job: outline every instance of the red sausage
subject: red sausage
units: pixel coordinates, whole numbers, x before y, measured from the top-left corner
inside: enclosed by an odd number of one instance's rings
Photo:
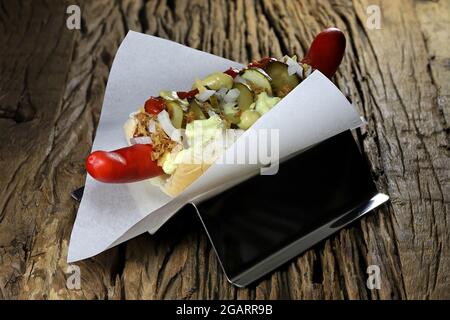
[[[96,151],[90,154],[86,161],[86,168],[89,174],[94,178],[99,181],[107,183],[123,183],[134,182],[162,175],[163,171],[151,157],[152,151],[152,146],[145,144],[137,144],[110,152],[100,151]]]
[[[334,75],[342,60],[344,54],[346,43],[345,37],[342,31],[336,28],[328,28],[317,35],[313,41],[305,57],[302,61],[303,63],[307,64],[320,71],[329,78],[330,78]]]

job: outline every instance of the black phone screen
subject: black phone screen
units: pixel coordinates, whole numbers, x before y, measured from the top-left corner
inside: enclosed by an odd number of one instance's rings
[[[321,226],[369,201],[378,192],[372,180],[367,163],[360,151],[350,131],[346,131],[325,141],[282,163],[276,175],[258,175],[198,205],[199,214],[228,277],[232,279],[259,262],[296,240],[312,232]]]

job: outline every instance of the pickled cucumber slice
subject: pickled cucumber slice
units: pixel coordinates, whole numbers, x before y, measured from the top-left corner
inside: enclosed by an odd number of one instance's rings
[[[192,100],[189,106],[188,113],[192,113],[194,115],[195,119],[192,120],[202,120],[206,119],[206,117],[198,103],[194,100]]]
[[[184,118],[182,124],[182,128],[186,128],[186,125],[190,123],[195,120],[203,120],[207,119],[202,109],[196,100],[192,100],[189,105],[187,112],[184,114]]]
[[[228,103],[223,106],[223,113],[226,119],[232,124],[238,124],[240,121],[240,116],[241,112],[236,104],[237,103]]]
[[[242,111],[248,110],[250,106],[254,101],[254,95],[251,89],[247,86],[241,83],[235,83],[233,88],[239,90],[240,93],[237,100],[238,106],[238,108]]]
[[[247,110],[243,112],[240,117],[240,121],[238,124],[239,128],[246,130],[254,124],[260,117],[261,116],[257,111],[253,110]]]
[[[270,95],[272,95],[272,90],[269,77],[263,74],[264,71],[260,71],[257,69],[252,68],[245,70],[241,77],[249,82],[252,89],[256,89],[253,91],[265,91]]]
[[[273,61],[264,69],[271,78],[271,85],[275,96],[283,98],[285,96],[300,83],[300,79],[298,78],[296,74],[290,75],[288,73],[288,66],[280,61]]]
[[[219,89],[224,87],[230,90],[233,85],[233,78],[227,74],[226,74],[222,72],[217,72],[208,76],[204,79],[202,81],[202,85],[206,86],[213,90],[219,90]]]
[[[180,129],[182,125],[183,121],[183,111],[179,104],[177,102],[171,101],[167,101],[166,106],[167,104],[167,110],[169,114],[172,124],[176,129]]]

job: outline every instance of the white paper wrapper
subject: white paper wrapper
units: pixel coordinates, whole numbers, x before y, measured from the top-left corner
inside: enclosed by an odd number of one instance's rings
[[[258,173],[261,165],[253,164],[214,164],[208,171],[176,198],[171,198],[163,193],[160,189],[145,182],[126,184],[106,184],[98,182],[87,176],[84,193],[72,232],[68,255],[68,263],[88,258],[144,232],[154,233],[183,206],[191,202],[197,203],[214,195]],[[114,150],[126,145],[122,127],[130,113],[137,110],[151,95],[157,95],[162,90],[186,91],[190,88],[195,78],[202,78],[214,72],[225,70],[231,67],[242,68],[241,64],[163,39],[134,32],[129,32],[118,50],[110,73],[99,124],[93,146],[93,150]],[[363,124],[360,116],[339,90],[324,76],[317,70],[305,80],[271,110],[257,121],[251,129],[278,129],[280,159],[285,159],[314,145],[346,130],[355,128]],[[252,131],[247,131],[236,141],[235,146],[239,147],[248,142]],[[224,156],[230,156],[234,149],[228,149]]]

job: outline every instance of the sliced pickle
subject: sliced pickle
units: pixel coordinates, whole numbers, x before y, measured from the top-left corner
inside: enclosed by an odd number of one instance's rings
[[[182,128],[186,128],[186,124],[190,123],[195,120],[203,120],[207,119],[204,112],[203,113],[202,109],[196,100],[192,100],[189,105],[188,110],[184,115],[184,118],[182,124]]]
[[[245,110],[240,116],[240,121],[238,124],[239,128],[246,130],[250,127],[260,118],[260,114],[257,111],[253,110]]]
[[[208,89],[203,85],[203,84],[201,80],[197,78],[192,86],[192,90],[196,89],[200,92],[198,93],[202,93]]]
[[[233,85],[233,78],[227,74],[226,74],[222,72],[217,72],[208,76],[204,79],[201,81],[202,85],[206,86],[213,90],[219,90],[219,89],[224,87],[230,90]]]
[[[252,68],[245,70],[241,77],[251,83],[250,85],[255,92],[259,93],[255,91],[265,91],[270,95],[272,95],[272,89],[270,84],[269,77],[264,74],[264,71],[253,68]]]
[[[188,113],[192,113],[192,114],[194,117],[193,121],[194,120],[202,120],[206,119],[206,117],[198,103],[194,100],[192,100],[189,106]]]
[[[177,102],[171,101],[167,101],[167,104],[166,102],[168,113],[169,113],[172,124],[176,129],[180,129],[182,126],[183,120],[184,114],[183,116],[183,111],[179,104]]]
[[[243,111],[247,110],[254,101],[254,95],[250,88],[247,86],[241,83],[235,83],[233,88],[237,89],[240,93],[238,99],[237,98],[238,108],[242,111]]]
[[[209,101],[211,105],[213,108],[217,108],[219,106],[219,102],[216,95],[212,95],[209,99]]]
[[[271,85],[275,95],[276,96],[281,98],[285,96],[300,83],[300,81],[296,74],[290,75],[288,73],[288,66],[280,61],[272,61],[266,68],[265,70],[272,79],[271,81]]]
[[[229,124],[238,124],[240,121],[240,116],[241,112],[236,104],[237,103],[228,103],[223,106],[223,113],[226,119],[227,120],[231,123]]]

